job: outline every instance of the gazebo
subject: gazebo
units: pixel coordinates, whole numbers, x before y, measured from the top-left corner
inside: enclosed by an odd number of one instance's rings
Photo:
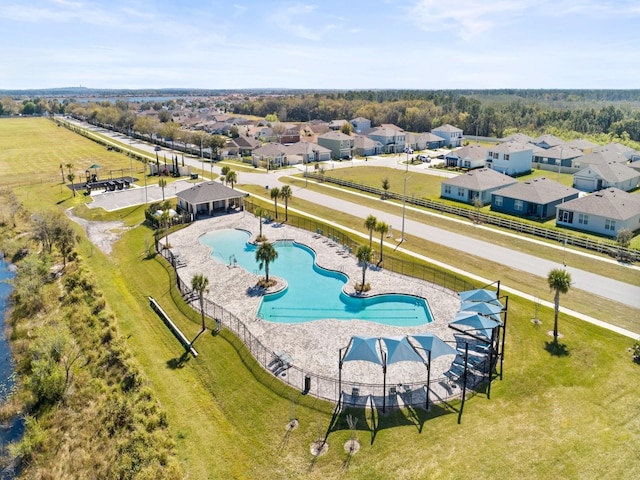
[[[250,195],[228,187],[219,182],[210,181],[197,184],[190,188],[177,193],[178,203],[178,208],[195,216],[200,215],[207,215],[212,216],[216,213],[222,213],[226,212],[231,208],[238,208],[242,210],[244,207],[244,198]]]

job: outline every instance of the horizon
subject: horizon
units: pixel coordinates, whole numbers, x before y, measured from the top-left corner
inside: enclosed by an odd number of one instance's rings
[[[108,90],[339,90],[636,90],[640,71],[640,58],[629,54],[640,49],[640,6],[635,0],[608,1],[488,0],[482,3],[464,0],[453,6],[432,0],[379,0],[345,3],[328,0],[323,3],[279,1],[259,2],[252,0],[230,4],[219,1],[186,0],[177,6],[145,0],[130,1],[34,0],[11,0],[0,12],[6,37],[15,41],[0,44],[0,54],[8,66],[0,74],[0,90],[37,90],[75,88],[71,85],[101,85],[85,88]]]

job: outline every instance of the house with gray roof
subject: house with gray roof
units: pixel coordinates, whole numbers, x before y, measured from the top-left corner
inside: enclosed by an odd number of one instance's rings
[[[533,142],[533,138],[525,134],[521,133],[515,133],[503,138],[502,137],[501,143],[512,141],[518,142],[524,144]]]
[[[364,135],[354,135],[354,146],[356,155],[367,157],[367,156],[376,155],[384,153],[384,145],[380,142],[372,139]]]
[[[445,124],[436,128],[432,128],[431,133],[440,137],[445,140],[445,146],[456,147],[462,146],[461,145],[463,134],[463,130],[460,129],[449,124]]]
[[[422,134],[425,140],[425,149],[435,150],[441,148],[443,148],[446,144],[446,140],[443,138],[430,132],[426,132]]]
[[[300,157],[302,163],[318,162],[331,160],[331,150],[327,148],[312,142],[307,142],[301,141],[286,146],[287,158],[287,164],[291,165],[290,156],[296,156]]]
[[[485,163],[486,167],[508,175],[515,176],[526,174],[532,171],[533,147],[529,144],[524,144],[513,141],[509,141],[489,148],[487,154]]]
[[[406,144],[410,149],[417,150],[422,150],[427,149],[430,137],[434,135],[428,132],[422,133],[405,132],[406,138]],[[436,136],[439,140],[443,140]]]
[[[346,120],[342,119],[337,119],[339,120],[334,120],[330,121],[328,125],[331,130],[339,130],[343,127],[345,123],[350,123]]]
[[[532,140],[531,143],[540,147],[546,149],[562,145],[564,145],[565,142],[561,139],[553,135],[549,134],[544,134]]]
[[[614,187],[628,192],[638,187],[640,180],[640,172],[621,163],[612,162],[605,164],[594,164],[588,165],[583,169],[575,173],[573,177],[573,183],[575,188],[587,192],[591,192],[603,189]]]
[[[518,183],[514,178],[487,168],[472,170],[464,174],[444,180],[441,184],[441,197],[466,203],[473,204],[476,197],[480,199],[484,205],[491,203],[491,194],[495,191],[510,185]]]
[[[595,143],[585,139],[581,138],[582,139],[575,139],[565,143],[568,147],[582,151],[585,154],[590,153],[595,148],[599,147],[599,145]]]
[[[279,143],[267,143],[252,151],[252,163],[254,167],[263,166],[264,168],[271,169],[281,167],[286,164],[285,159],[288,152],[285,146]]]
[[[318,140],[317,143],[322,146],[331,150],[331,157],[337,159],[350,158],[354,153],[354,137],[350,136],[338,131],[331,131],[318,136]]]
[[[546,170],[562,172],[571,171],[570,169],[575,168],[575,160],[584,156],[582,151],[577,149],[572,148],[565,145],[560,145],[545,149],[540,148],[533,156],[533,163],[536,167],[545,169]]]
[[[244,209],[244,198],[250,195],[228,187],[218,182],[210,181],[197,184],[190,188],[179,192],[176,195],[178,201],[177,205],[179,210],[190,213],[196,218],[201,215],[213,216],[215,214],[222,214],[233,208]]]
[[[613,142],[593,149],[593,152],[597,153],[598,152],[609,151],[616,152],[624,156],[628,160],[632,162],[640,161],[640,152],[636,151],[631,148],[617,142]]]
[[[621,153],[614,149],[601,149],[595,150],[576,159],[572,163],[575,168],[584,168],[591,165],[604,165],[613,163],[626,164],[628,163],[628,159]]]
[[[228,142],[226,147],[229,155],[233,155],[246,156],[251,155],[254,149],[259,148],[262,144],[260,141],[250,136],[240,136],[234,139],[233,139]]]
[[[471,169],[484,167],[488,154],[488,149],[485,147],[478,144],[472,144],[451,151],[445,155],[444,162],[446,167],[455,167],[467,169]]]
[[[350,120],[350,122],[355,133],[360,133],[367,130],[371,129],[371,120],[363,117],[357,117]]]
[[[491,200],[491,210],[508,214],[540,219],[547,219],[555,216],[555,210],[557,205],[579,197],[580,191],[544,177],[541,177],[507,186],[493,192]]]
[[[640,229],[640,195],[636,195],[614,188],[608,188],[567,202],[557,207],[556,225],[592,233],[615,237],[620,229],[627,229],[633,232]]]
[[[367,136],[373,140],[381,143],[384,147],[384,153],[400,153],[404,152],[406,145],[406,134],[402,129],[386,127],[377,127],[366,133]]]

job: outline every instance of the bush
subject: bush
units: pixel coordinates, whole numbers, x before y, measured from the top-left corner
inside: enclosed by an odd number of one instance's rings
[[[633,361],[640,364],[640,342],[636,342],[632,348]]]

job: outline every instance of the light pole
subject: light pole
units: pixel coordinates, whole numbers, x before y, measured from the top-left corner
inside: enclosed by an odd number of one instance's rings
[[[405,240],[404,238],[405,220],[406,198],[406,187],[407,181],[412,177],[410,176],[405,176],[404,180],[403,197],[402,221],[402,225],[401,242],[402,244]]]
[[[406,159],[406,168],[405,173],[408,173],[409,157],[409,151],[407,147],[405,147]]]
[[[309,187],[308,186],[308,158],[305,162],[305,188]]]
[[[560,157],[557,161],[558,169],[558,180],[560,179],[561,169],[561,165],[563,153],[563,150],[561,146],[560,149]]]

